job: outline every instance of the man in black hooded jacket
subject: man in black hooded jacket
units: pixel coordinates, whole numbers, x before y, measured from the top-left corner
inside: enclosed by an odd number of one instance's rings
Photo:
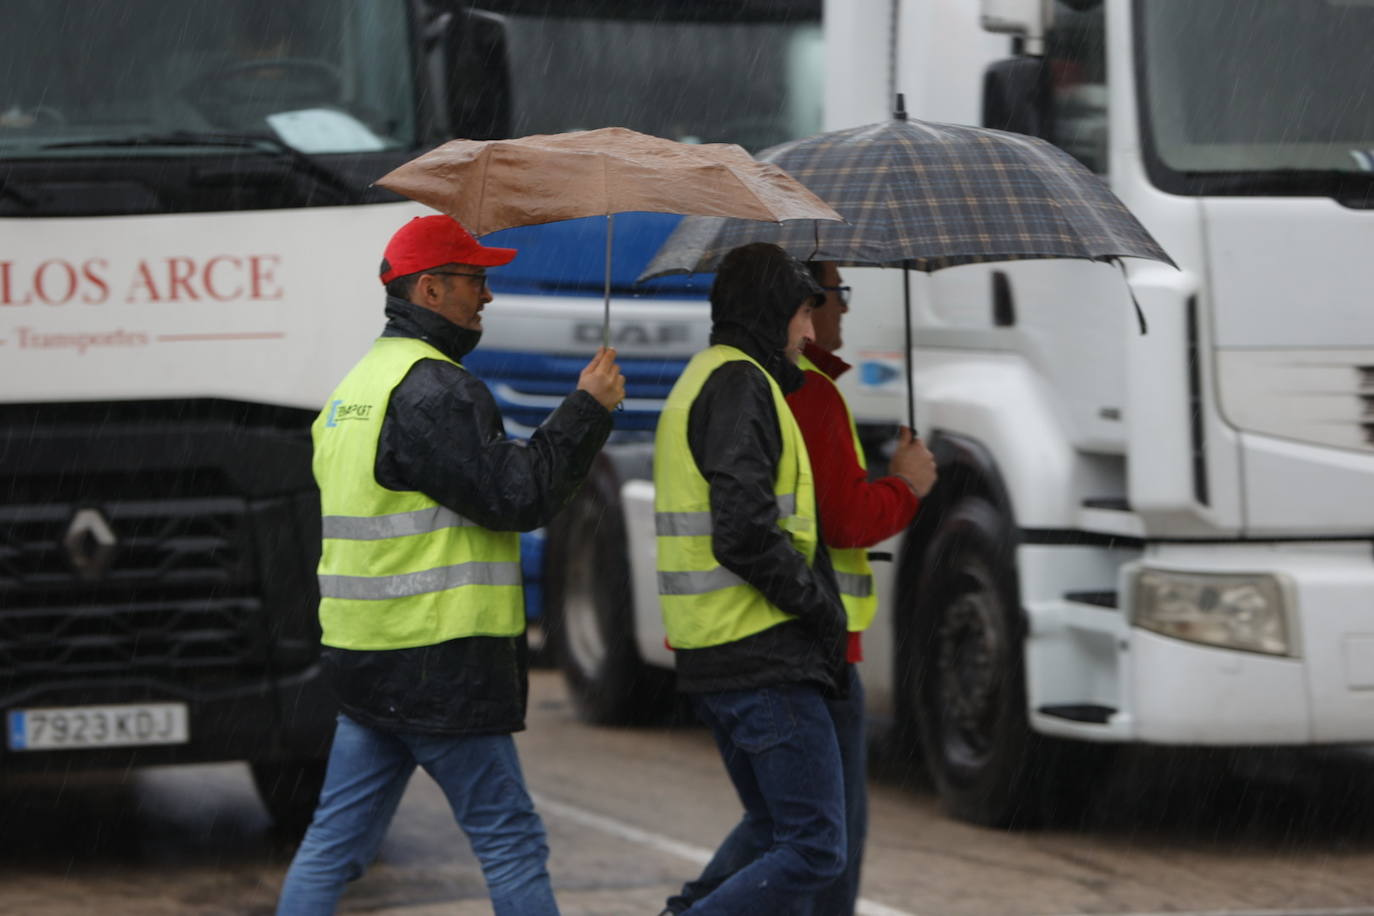
[[[784,398],[804,381],[793,361],[811,332],[810,312],[824,294],[803,266],[774,245],[754,244],[735,249],[722,260],[712,291],[712,346],[695,356],[670,394],[659,423],[654,452],[660,595],[668,639],[675,652],[678,688],[690,695],[695,710],[711,729],[746,813],[740,829],[772,837],[772,845],[690,906],[693,914],[800,912],[808,896],[836,879],[845,865],[844,808],[840,758],[833,723],[824,700],[840,690],[847,638],[845,613],[819,531],[806,447]],[[673,898],[667,912],[677,912],[687,899]]]
[[[459,363],[481,338],[481,310],[492,300],[485,269],[510,262],[515,250],[483,247],[449,216],[415,218],[392,237],[382,264],[388,322],[381,337],[341,383],[314,426],[315,472],[321,493],[324,548],[320,565],[322,658],[342,705],[319,807],[288,872],[277,910],[284,915],[331,913],[347,881],[359,877],[376,852],[413,769],[419,764],[439,783],[481,863],[497,916],[545,916],[558,913],[549,884],[544,830],[525,789],[511,733],[523,729],[528,685],[518,533],[545,524],[573,495],[611,429],[611,411],[625,394],[613,350],[602,350],[582,372],[578,386],[527,441],[507,439],[492,394]]]

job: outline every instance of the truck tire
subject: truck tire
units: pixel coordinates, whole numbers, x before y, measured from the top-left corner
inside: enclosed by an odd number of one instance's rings
[[[993,827],[1042,826],[1067,820],[1080,812],[1084,780],[1090,777],[1095,749],[1046,738],[1033,732],[1028,724],[1023,647],[1025,628],[1014,561],[1015,538],[1010,521],[984,499],[965,496],[944,513],[925,553],[915,595],[915,670],[904,681],[908,686],[907,708],[914,711],[929,773],[946,811],[958,819]]]
[[[607,725],[629,725],[660,721],[674,709],[672,674],[646,665],[640,657],[635,642],[633,597],[630,584],[629,557],[617,477],[611,464],[599,462],[579,493],[550,528],[545,567],[545,636],[557,664],[564,674],[579,716],[586,722]]]
[[[251,762],[250,767],[256,789],[274,823],[278,835],[297,842],[311,823],[325,777],[327,759],[289,759]]]

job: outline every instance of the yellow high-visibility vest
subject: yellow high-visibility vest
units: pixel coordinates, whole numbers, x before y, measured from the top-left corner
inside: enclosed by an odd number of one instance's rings
[[[729,361],[746,361],[757,367],[769,385],[780,426],[782,452],[773,487],[779,510],[778,524],[810,566],[814,561],[818,535],[811,468],[804,441],[779,386],[761,365],[737,348],[715,345],[695,355],[671,391],[658,422],[655,440],[654,465],[658,589],[669,646],[685,650],[731,643],[795,618],[769,603],[763,594],[717,562],[713,553],[709,486],[692,457],[687,434],[691,407],[711,373]]]
[[[847,614],[849,632],[863,632],[871,623],[877,610],[877,598],[874,587],[874,579],[866,548],[837,548],[828,546],[843,603]],[[836,392],[844,406],[858,462],[861,468],[867,469],[865,454],[852,413],[837,386]],[[798,362],[799,368],[819,373],[829,385],[834,386],[834,380],[802,354]]]
[[[377,484],[374,472],[382,425],[391,394],[418,359],[432,358],[460,365],[423,340],[402,337],[380,338],[338,386],[312,426],[314,474],[321,493],[323,545],[318,569],[321,599],[319,612],[324,645],[355,650],[382,650],[428,646],[464,636],[517,636],[525,627],[518,532],[488,531],[417,491],[394,491]]]

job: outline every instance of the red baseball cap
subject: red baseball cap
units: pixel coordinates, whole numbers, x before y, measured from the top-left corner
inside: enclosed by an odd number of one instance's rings
[[[386,284],[397,278],[452,263],[489,267],[505,265],[515,258],[517,249],[481,246],[457,221],[447,216],[438,214],[412,219],[394,234],[386,247],[380,271],[380,281]]]

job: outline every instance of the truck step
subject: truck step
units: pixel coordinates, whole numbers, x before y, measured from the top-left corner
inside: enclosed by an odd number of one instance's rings
[[[1097,497],[1083,499],[1081,504],[1084,508],[1126,512],[1132,511],[1129,501],[1123,497]]]
[[[1063,595],[1065,601],[1081,604],[1091,605],[1097,607],[1114,609],[1118,607],[1118,593],[1114,590],[1103,590],[1099,591],[1084,591],[1068,592]]]

